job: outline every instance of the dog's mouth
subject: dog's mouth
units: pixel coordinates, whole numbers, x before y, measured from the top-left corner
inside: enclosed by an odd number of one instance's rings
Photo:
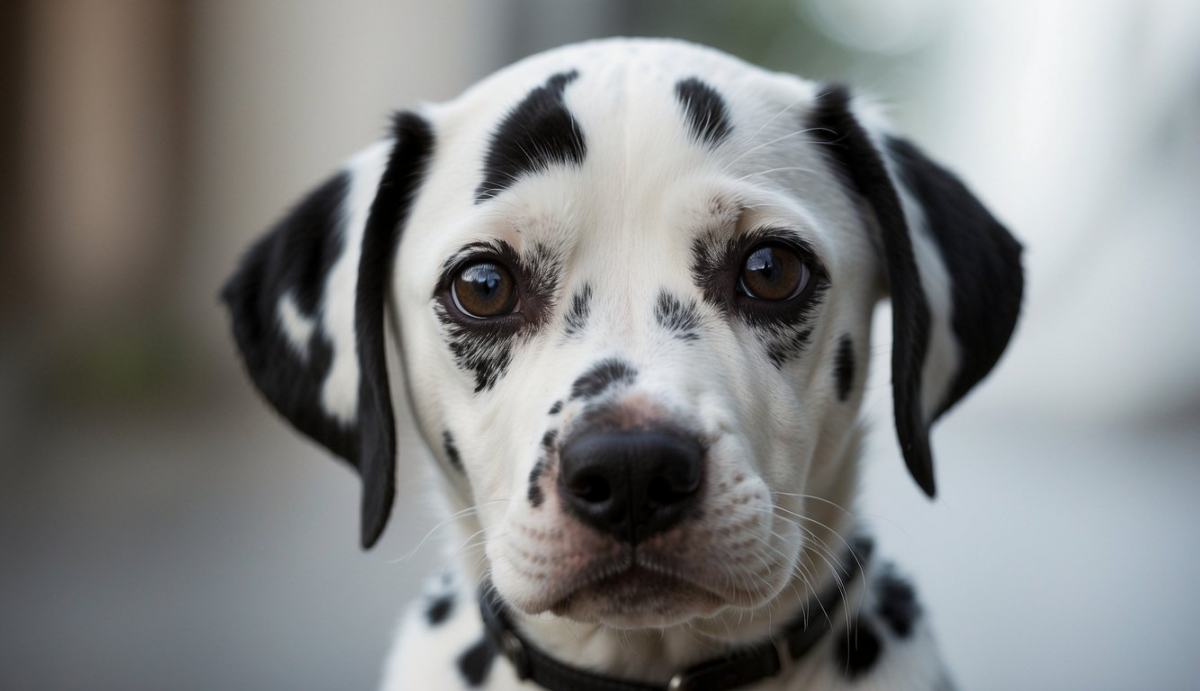
[[[689,617],[712,612],[728,603],[724,596],[700,582],[676,571],[662,568],[635,559],[631,556],[625,563],[594,571],[586,578],[581,578],[578,584],[567,594],[548,608],[557,616],[599,618],[609,623],[642,624],[651,622],[663,624],[685,615]]]

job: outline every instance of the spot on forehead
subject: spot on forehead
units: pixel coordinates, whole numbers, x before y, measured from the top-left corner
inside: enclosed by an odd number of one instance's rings
[[[697,142],[712,147],[721,143],[728,135],[731,129],[728,116],[728,110],[723,98],[709,85],[697,78],[692,77],[677,82],[675,89],[676,97],[682,106],[693,137]]]
[[[484,166],[482,183],[476,188],[475,199],[476,204],[493,198],[516,182],[523,175],[545,171],[555,164],[582,164],[586,154],[586,145],[581,128],[564,103],[563,94],[566,86],[579,75],[576,71],[554,74],[542,85],[534,89],[507,115],[493,134]]]
[[[629,364],[622,360],[611,358],[599,362],[594,365],[573,383],[571,399],[587,399],[597,397],[616,384],[633,382],[638,372]]]

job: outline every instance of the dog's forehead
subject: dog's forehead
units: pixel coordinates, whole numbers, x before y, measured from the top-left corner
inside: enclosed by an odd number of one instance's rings
[[[796,164],[795,151],[803,147],[803,116],[816,91],[815,85],[792,76],[771,73],[715,51],[673,41],[612,38],[540,54],[492,75],[450,102],[426,107],[438,133],[439,147],[422,200],[441,229],[453,222],[443,214],[460,215],[495,205],[495,200],[516,196],[525,207],[597,203],[612,211],[616,200],[629,212],[659,198],[674,183],[722,173],[728,181]],[[528,185],[543,186],[534,194]]]
[[[606,39],[566,47],[533,56],[494,73],[470,88],[452,101],[435,106],[451,119],[473,121],[467,125],[482,126],[486,136],[497,122],[532,91],[556,75],[574,75],[565,96],[600,118],[620,115],[624,120],[633,111],[649,116],[660,111],[678,115],[677,91],[681,83],[695,78],[714,89],[724,98],[726,107],[736,103],[747,109],[759,104],[769,107],[772,98],[790,95],[794,98],[811,97],[814,92],[812,84],[791,75],[774,73],[705,47],[662,39]],[[683,95],[695,97],[697,93],[693,89]]]
[[[772,176],[807,170],[828,177],[822,163],[804,159],[819,154],[804,137],[805,117],[818,86],[787,74],[772,73],[709,49],[675,41],[618,39],[581,44],[534,56],[493,74],[454,100],[425,107],[438,135],[438,150],[412,215],[411,233],[432,240],[420,262],[427,267],[468,241],[494,235],[517,244],[588,228],[585,241],[599,241],[607,235],[594,230],[623,228],[648,239],[650,230],[678,229],[680,222],[697,226],[704,216],[720,215],[739,204],[766,208],[761,199],[738,199],[737,188],[754,191],[798,187],[780,184]]]

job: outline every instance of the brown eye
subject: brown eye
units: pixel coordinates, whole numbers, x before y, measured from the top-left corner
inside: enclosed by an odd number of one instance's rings
[[[505,315],[513,312],[517,302],[517,292],[514,279],[507,269],[496,263],[484,261],[472,264],[459,271],[452,284],[451,291],[455,306],[465,315],[480,319]]]
[[[739,281],[739,287],[748,297],[768,301],[780,301],[787,300],[801,293],[810,281],[810,273],[806,264],[795,251],[782,244],[765,244],[754,249],[747,256],[742,265]]]

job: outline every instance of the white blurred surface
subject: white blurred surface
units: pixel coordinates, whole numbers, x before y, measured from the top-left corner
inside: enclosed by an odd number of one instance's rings
[[[897,557],[902,569],[913,574],[951,669],[963,689],[1129,690],[1134,689],[1195,689],[1200,667],[1195,648],[1200,636],[1200,602],[1194,592],[1200,577],[1200,558],[1191,546],[1200,517],[1199,430],[1135,430],[1070,425],[1031,416],[983,419],[963,413],[950,415],[933,436],[940,496],[931,504],[909,478],[884,420],[874,436],[864,484],[862,514],[879,539],[881,554]]]

